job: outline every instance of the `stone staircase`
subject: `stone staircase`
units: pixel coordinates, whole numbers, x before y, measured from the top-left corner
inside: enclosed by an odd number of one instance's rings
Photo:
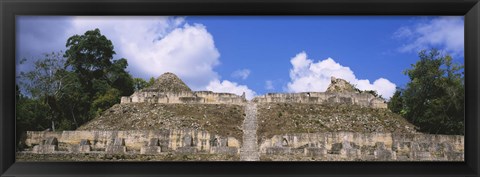
[[[248,102],[246,106],[245,113],[246,114],[243,126],[243,133],[244,131],[243,140],[243,145],[240,150],[240,160],[243,161],[258,161],[259,159],[259,155],[258,148],[256,130],[257,132],[257,120],[256,116],[257,112],[257,108],[256,104],[252,102]]]

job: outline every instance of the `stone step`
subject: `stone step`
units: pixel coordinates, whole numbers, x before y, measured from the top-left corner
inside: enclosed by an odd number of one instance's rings
[[[257,114],[256,104],[250,102],[246,105],[245,112],[245,118],[243,126],[243,133],[244,131],[243,140],[243,145],[241,149],[240,150],[240,159],[244,161],[258,161],[259,157],[256,132],[257,130],[256,114]]]

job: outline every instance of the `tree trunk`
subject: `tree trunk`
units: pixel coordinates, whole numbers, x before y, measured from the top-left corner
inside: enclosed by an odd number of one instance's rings
[[[78,126],[75,116],[73,112],[73,108],[72,107],[71,112],[73,119],[74,122],[77,130]]]
[[[52,122],[52,131],[55,131],[55,125],[53,119]]]

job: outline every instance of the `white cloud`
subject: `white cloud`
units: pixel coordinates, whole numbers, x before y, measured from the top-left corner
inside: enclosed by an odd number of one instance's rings
[[[268,90],[274,90],[275,88],[273,84],[273,81],[269,80],[268,79],[265,83],[265,89]]]
[[[240,85],[237,83],[226,80],[224,80],[221,82],[217,79],[213,80],[212,80],[206,88],[207,88],[207,90],[215,92],[224,92],[233,93],[238,95],[242,95],[244,92],[246,97],[249,100],[253,98],[256,94],[256,92],[250,89],[246,86],[244,85]]]
[[[374,90],[388,100],[394,93],[396,88],[395,84],[383,78],[379,78],[372,83],[368,80],[361,80],[357,79],[352,70],[348,67],[343,66],[336,62],[331,58],[316,62],[313,60],[308,58],[306,52],[301,52],[291,59],[290,61],[293,67],[290,71],[290,75],[291,81],[287,84],[286,91],[291,92],[305,92],[310,91],[325,92],[331,81],[331,76],[344,79],[355,85],[361,90]]]
[[[219,59],[220,55],[215,45],[213,37],[206,29],[205,25],[197,24],[191,25],[185,22],[184,18],[162,17],[76,17],[73,21],[75,29],[71,32],[77,34],[82,34],[87,30],[99,28],[103,34],[113,42],[117,56],[123,57],[128,59],[130,70],[135,72],[133,74],[140,75],[145,78],[152,77],[157,77],[166,72],[172,72],[176,74],[181,78],[194,90],[203,90],[208,85],[210,81],[219,78],[218,73],[212,69],[220,63]]]
[[[234,93],[240,95],[245,92],[247,98],[251,98],[256,94],[246,86],[225,80],[221,82],[219,81],[220,75],[212,69],[216,66],[220,64],[220,54],[215,45],[213,36],[207,31],[206,26],[199,24],[190,25],[182,17],[75,17],[73,21],[74,28],[70,31],[71,35],[76,34],[82,34],[88,30],[99,28],[103,34],[113,42],[118,57],[128,58],[129,68],[134,74],[143,76],[146,80],[150,76],[157,77],[166,72],[171,72],[177,75],[190,87],[194,90],[208,90],[216,92],[223,92]],[[240,70],[241,78],[246,79],[251,72],[248,70]]]
[[[440,18],[435,18],[423,23],[419,23],[415,25],[411,26],[407,26],[399,28],[394,34],[394,37],[400,39],[405,39],[408,43],[399,48],[399,52],[417,52],[424,49],[429,49],[434,47],[447,52],[455,56],[463,56],[464,48],[464,22],[463,17],[438,17]]]
[[[232,73],[232,77],[239,78],[243,79],[243,80],[247,79],[250,74],[250,70],[248,69],[243,69],[241,70],[237,70]]]

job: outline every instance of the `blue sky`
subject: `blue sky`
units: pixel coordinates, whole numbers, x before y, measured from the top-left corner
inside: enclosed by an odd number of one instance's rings
[[[128,71],[135,77],[147,78],[156,77],[167,71],[174,72],[194,90],[210,90],[218,92],[246,93],[249,98],[271,92],[325,91],[331,76],[343,78],[356,85],[363,90],[375,90],[387,98],[392,95],[396,87],[404,87],[409,79],[402,72],[418,60],[417,52],[422,49],[437,48],[452,55],[456,62],[463,63],[464,22],[462,17],[375,16],[206,16],[170,17],[73,17],[51,16],[36,17],[22,16],[17,18],[17,59],[26,58],[30,61],[19,66],[17,70],[28,70],[32,61],[40,57],[42,53],[66,50],[65,45],[67,38],[75,34],[82,34],[88,30],[99,28],[103,34],[113,42],[117,54],[113,59],[126,58],[129,63]]]

